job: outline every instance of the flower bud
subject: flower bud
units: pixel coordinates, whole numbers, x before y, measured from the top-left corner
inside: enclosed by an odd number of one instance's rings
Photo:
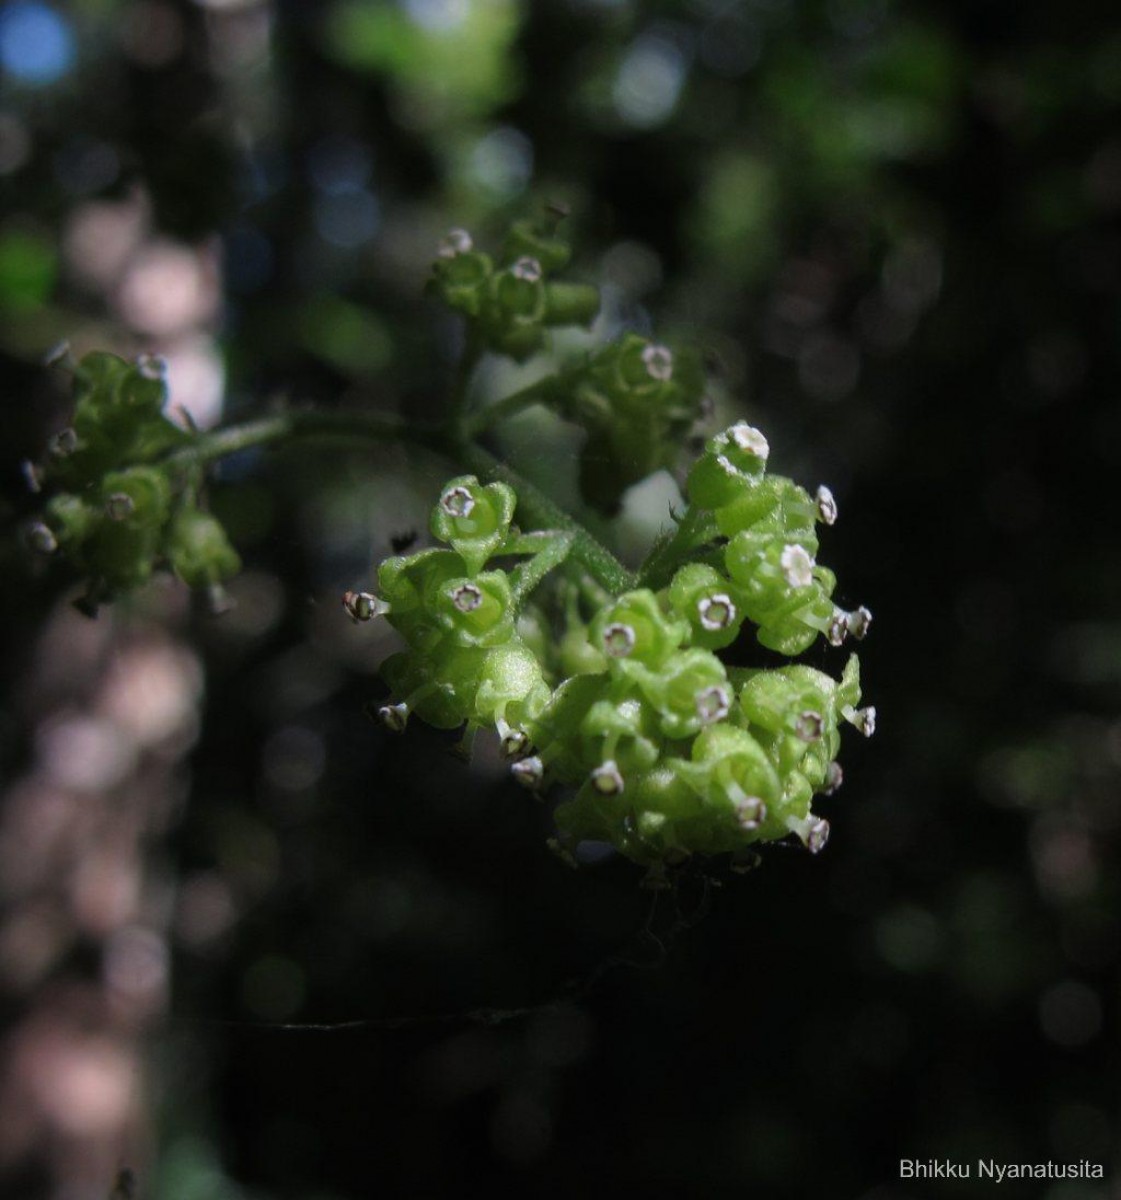
[[[503,248],[502,261],[509,263],[524,257],[530,257],[537,261],[546,272],[555,272],[567,266],[571,256],[571,250],[567,242],[554,234],[545,232],[532,221],[520,221],[513,224],[508,233]]]
[[[704,453],[693,466],[687,481],[687,491],[691,502],[704,508],[715,509],[734,501],[745,491],[751,489],[764,474],[769,453],[769,443],[761,432],[745,422],[739,422],[710,440]]]
[[[586,327],[591,325],[600,311],[601,301],[599,289],[591,285],[567,282],[551,282],[545,285],[545,307],[544,322],[550,326],[567,326],[574,325]]]
[[[191,587],[203,587],[233,577],[241,568],[240,557],[231,544],[222,525],[210,514],[193,507],[182,507],[173,518],[168,529],[165,546],[168,558],[175,573]]]

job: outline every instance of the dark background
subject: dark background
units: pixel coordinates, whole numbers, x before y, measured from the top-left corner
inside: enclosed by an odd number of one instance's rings
[[[106,3],[5,6],[0,269],[6,510],[13,524],[34,510],[18,467],[65,418],[64,388],[38,364],[51,342],[204,355],[232,418],[287,400],[436,413],[449,378],[457,330],[420,295],[433,244],[453,224],[494,240],[507,220],[557,198],[571,205],[577,276],[607,281],[610,320],[700,343],[710,358],[718,421],[745,415],[768,432],[777,469],[836,490],[842,519],[823,541],[844,604],[868,603],[877,619],[860,659],[881,729],[870,743],[845,745],[845,788],[825,805],[834,835],[821,858],[776,845],[749,876],[690,874],[674,894],[641,891],[639,870],[617,859],[571,874],[544,848],[550,817],[483,755],[470,768],[447,753],[454,738],[414,725],[399,739],[368,723],[362,706],[385,693],[372,670],[390,643],[347,626],[336,596],[370,576],[393,536],[419,528],[445,467],[398,449],[321,454],[303,447],[226,463],[211,494],[247,560],[236,612],[215,620],[166,589],[99,620],[160,626],[204,660],[207,681],[197,742],[169,767],[174,813],[142,849],[166,889],[171,996],[145,1033],[156,1151],[136,1168],[143,1196],[348,1198],[378,1195],[567,1195],[904,1197],[968,1194],[969,1185],[899,1182],[899,1158],[1105,1163],[1106,1183],[1002,1184],[1007,1194],[1077,1200],[1116,1195],[1121,625],[1119,322],[1121,315],[1121,24],[1113,4],[1024,2],[497,0],[209,4]],[[64,571],[32,569],[13,539],[5,551],[6,676],[15,696],[27,695],[38,643],[72,597]],[[159,325],[127,298],[139,244],[183,247],[215,295]],[[74,226],[96,206],[149,215],[129,261],[94,278]],[[570,498],[576,442],[528,417],[508,452]],[[24,1021],[58,975],[99,979],[99,940],[84,932],[30,985],[8,987],[4,1011]],[[36,707],[23,703],[4,723],[4,761],[16,776],[34,759]],[[13,1155],[8,1170],[34,1196],[61,1170],[46,1142]],[[665,502],[638,497],[616,542],[629,555]],[[192,926],[188,900],[218,887],[227,921]],[[515,377],[492,366],[479,386],[510,391]],[[174,264],[143,295],[176,295]],[[19,30],[29,11],[49,14],[34,41]],[[60,57],[28,73],[61,28]],[[818,650],[810,660],[839,672],[840,651]],[[334,1031],[274,1026],[360,1022]]]

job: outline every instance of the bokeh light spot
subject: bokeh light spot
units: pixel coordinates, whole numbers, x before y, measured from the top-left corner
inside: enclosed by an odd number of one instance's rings
[[[70,70],[75,58],[75,40],[70,22],[52,7],[34,0],[17,0],[0,13],[0,67],[19,81],[33,85],[44,86],[55,82]]]

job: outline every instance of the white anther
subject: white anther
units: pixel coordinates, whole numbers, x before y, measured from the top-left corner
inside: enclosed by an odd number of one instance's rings
[[[636,634],[632,627],[624,623],[611,623],[603,631],[603,644],[605,652],[612,658],[621,658],[629,656],[634,649],[636,642]]]
[[[390,611],[390,604],[371,593],[365,592],[346,591],[342,598],[343,607],[354,622],[363,622],[384,614]]]
[[[44,366],[51,367],[66,365],[71,356],[71,346],[68,340],[61,340],[49,349],[43,357]]]
[[[836,646],[842,645],[848,634],[848,614],[839,609],[835,609],[827,630],[827,638],[831,645]]]
[[[614,760],[606,760],[592,771],[590,776],[592,784],[596,791],[605,796],[612,796],[620,794],[624,791],[625,784],[624,779]]]
[[[532,756],[513,763],[510,769],[512,775],[519,783],[529,789],[537,789],[542,781],[544,774],[544,766],[541,759],[537,756]]]
[[[813,582],[814,560],[800,544],[786,544],[780,554],[780,564],[785,580],[790,587],[797,588],[807,587]]]
[[[21,460],[20,469],[27,487],[30,492],[37,494],[42,491],[42,478],[40,469],[29,460]]]
[[[642,352],[642,360],[650,377],[658,382],[667,382],[672,379],[673,371],[673,354],[665,345],[651,344],[646,346]]]
[[[543,272],[540,262],[533,257],[525,256],[518,259],[511,267],[511,272],[514,277],[524,281],[534,283],[541,280]]]
[[[824,721],[821,714],[812,710],[807,710],[800,713],[795,721],[795,733],[798,738],[808,743],[815,742],[821,738],[824,726]]]
[[[788,816],[785,821],[786,826],[790,831],[795,833],[811,853],[817,854],[824,848],[828,840],[830,832],[829,823],[824,819],[810,814],[803,818]]]
[[[811,853],[817,854],[824,848],[828,841],[830,833],[830,825],[823,817],[813,820],[806,835],[805,844]]]
[[[456,486],[449,489],[441,496],[440,503],[441,508],[449,515],[454,518],[465,518],[469,516],[475,507],[476,501],[470,490],[462,486]]]
[[[727,689],[718,685],[713,685],[697,692],[695,699],[695,705],[697,713],[702,723],[707,725],[721,720],[729,714],[731,699]]]
[[[820,485],[817,490],[815,498],[818,517],[822,523],[831,526],[836,522],[838,515],[838,507],[832,491],[826,485]]]
[[[483,604],[483,593],[475,584],[467,583],[454,588],[450,593],[453,605],[460,612],[465,614],[477,610]]]
[[[710,596],[702,597],[697,604],[698,617],[701,625],[705,630],[714,632],[726,629],[735,621],[737,613],[734,603],[727,594],[719,593]]]
[[[848,717],[851,724],[866,738],[873,736],[876,728],[877,712],[875,706],[869,706],[863,709],[853,711]]]
[[[829,796],[835,793],[841,786],[843,782],[843,770],[840,763],[836,761],[832,761],[827,765],[825,776],[823,794]]]
[[[525,731],[508,725],[503,719],[498,718],[496,722],[496,728],[500,738],[500,753],[503,759],[511,762],[524,756],[529,747],[529,738]]]
[[[745,422],[739,422],[729,429],[726,433],[740,450],[750,454],[765,462],[769,456],[769,444],[765,436],[761,431]]]
[[[737,822],[743,831],[755,831],[766,818],[766,805],[760,797],[743,794],[733,798],[732,803]]]
[[[78,445],[78,437],[74,429],[68,427],[57,432],[50,440],[48,444],[49,453],[56,458],[64,458],[74,453]]]
[[[123,521],[135,512],[135,503],[131,496],[123,492],[111,494],[106,500],[105,509],[107,516],[113,521]]]
[[[160,382],[166,378],[168,367],[167,360],[161,356],[147,353],[136,356],[135,365],[139,374],[146,379]]]
[[[873,619],[871,611],[866,606],[860,606],[856,611],[847,614],[847,628],[854,638],[862,640],[866,637]]]
[[[473,250],[473,240],[470,234],[463,228],[452,228],[440,241],[437,250],[438,258],[450,259]]]
[[[376,711],[379,719],[386,728],[396,733],[404,732],[410,712],[407,703],[401,703],[383,706]]]
[[[25,536],[28,547],[36,553],[47,555],[55,552],[58,548],[58,542],[52,530],[43,522],[36,522],[27,528]]]

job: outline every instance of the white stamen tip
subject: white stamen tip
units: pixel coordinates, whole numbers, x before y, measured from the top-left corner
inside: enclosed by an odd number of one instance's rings
[[[43,522],[36,522],[26,529],[25,539],[30,549],[37,553],[46,555],[54,553],[58,548],[58,542],[52,530]]]
[[[836,522],[838,515],[838,507],[832,491],[826,485],[820,485],[817,490],[815,498],[818,516],[822,523],[831,526]]]
[[[828,796],[834,794],[841,786],[843,782],[843,770],[840,763],[836,761],[831,761],[828,765],[826,769],[823,794]]]
[[[592,771],[590,776],[594,789],[604,796],[613,796],[624,792],[625,783],[623,777],[614,760],[606,760]]]
[[[511,267],[511,272],[514,277],[524,281],[534,283],[539,281],[542,277],[543,272],[540,262],[534,258],[526,256],[517,260]]]
[[[371,593],[363,592],[347,591],[342,598],[343,607],[354,622],[364,622],[388,612],[390,608],[389,604]]]
[[[830,833],[830,826],[827,820],[818,817],[812,821],[805,835],[805,845],[813,855],[823,850],[828,841]]]
[[[544,774],[544,766],[540,758],[536,756],[530,756],[512,764],[510,771],[514,778],[523,786],[529,789],[536,789],[542,781]]]
[[[465,518],[469,516],[475,507],[476,501],[469,489],[462,486],[457,486],[449,489],[441,496],[440,503],[441,508],[450,516],[454,518]]]
[[[473,240],[471,236],[464,228],[452,228],[438,243],[437,253],[440,258],[449,259],[473,250]]]
[[[113,521],[123,521],[133,514],[136,506],[132,497],[125,493],[113,493],[106,499],[105,508],[107,516]]]
[[[48,350],[43,358],[44,366],[51,367],[65,365],[71,354],[71,346],[68,340],[61,340]]]
[[[813,580],[814,560],[802,546],[797,544],[789,544],[783,547],[780,557],[780,565],[787,584],[793,588],[809,587]]]
[[[500,743],[500,753],[503,759],[509,761],[516,760],[524,756],[529,747],[529,739],[527,734],[520,729],[508,728],[502,735]]]
[[[460,612],[465,614],[477,610],[483,604],[483,593],[475,584],[467,583],[454,588],[450,593],[453,605]]]
[[[726,629],[735,621],[737,613],[734,603],[727,594],[718,593],[700,599],[697,604],[698,617],[701,625],[705,630],[714,632]]]
[[[866,606],[860,606],[856,611],[847,614],[847,624],[848,630],[857,640],[862,640],[866,637],[873,619],[871,611]]]
[[[659,382],[667,382],[672,379],[673,371],[673,356],[671,351],[665,346],[658,344],[650,344],[643,349],[642,360],[650,377]]]
[[[761,798],[754,796],[744,796],[733,799],[733,806],[738,824],[744,831],[752,831],[759,828],[766,817],[766,805]]]
[[[634,649],[636,642],[635,630],[629,625],[622,623],[612,623],[605,628],[603,634],[603,644],[605,652],[612,658],[621,658],[629,656]]]
[[[795,722],[795,733],[798,738],[808,743],[815,742],[821,738],[824,726],[824,721],[821,714],[812,710],[806,710],[799,714]]]
[[[701,690],[696,694],[695,701],[696,710],[700,719],[703,724],[711,724],[721,720],[728,715],[731,703],[729,693],[725,688],[718,685],[714,685]]]
[[[50,439],[48,447],[50,455],[57,458],[64,458],[74,453],[78,444],[78,436],[73,428],[64,428],[58,432]]]
[[[831,645],[838,646],[843,644],[848,634],[848,625],[847,614],[838,609],[835,610],[827,631],[827,638]]]
[[[765,462],[769,456],[769,444],[766,437],[761,431],[745,422],[740,422],[728,429],[728,435],[739,449]]]
[[[830,832],[830,827],[827,821],[809,814],[803,818],[792,816],[787,817],[785,823],[787,828],[797,836],[811,853],[817,854],[824,848],[828,840]]]
[[[386,728],[395,733],[403,732],[406,726],[410,711],[407,704],[403,702],[396,704],[379,707],[377,714],[379,719]]]
[[[160,382],[166,378],[168,367],[167,360],[159,355],[145,353],[137,356],[135,360],[135,366],[140,375],[146,379]]]
[[[876,730],[877,712],[875,706],[869,706],[863,709],[855,711],[850,719],[856,729],[867,738],[872,737]]]

